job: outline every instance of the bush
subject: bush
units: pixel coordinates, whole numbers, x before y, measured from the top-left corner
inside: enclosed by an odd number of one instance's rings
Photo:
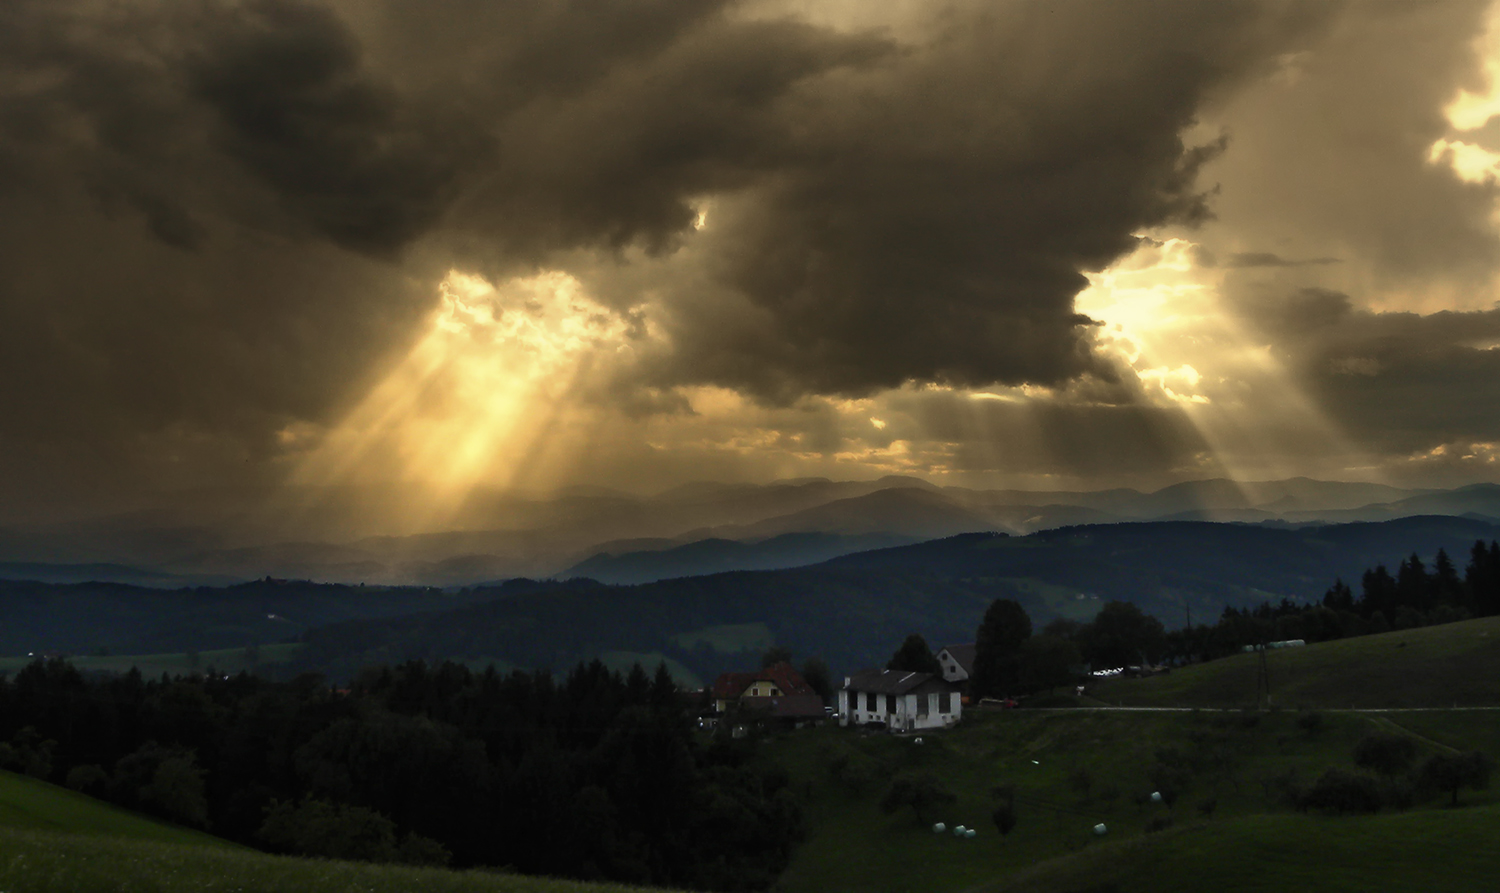
[[[1301,808],[1329,811],[1339,814],[1350,813],[1373,813],[1378,811],[1382,804],[1380,787],[1373,777],[1337,768],[1331,768],[1324,772],[1300,798]]]
[[[396,829],[389,818],[368,808],[331,803],[315,799],[296,803],[273,801],[266,811],[266,817],[256,836],[273,850],[300,855],[373,862],[397,861]]]
[[[895,812],[905,807],[911,807],[919,824],[929,824],[927,814],[929,810],[956,802],[956,796],[942,785],[935,776],[928,772],[914,775],[898,775],[892,782],[880,804],[882,810],[888,813]]]
[[[1491,765],[1485,754],[1478,752],[1461,754],[1437,753],[1425,761],[1419,773],[1420,782],[1427,790],[1451,794],[1451,806],[1457,806],[1459,790],[1465,786],[1478,791],[1488,787]]]
[[[1008,835],[1015,826],[1016,822],[1016,815],[1013,802],[1007,801],[996,808],[992,813],[992,819],[997,829],[1002,836]]]

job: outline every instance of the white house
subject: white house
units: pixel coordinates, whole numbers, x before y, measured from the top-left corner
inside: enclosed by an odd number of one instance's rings
[[[865,670],[848,677],[838,696],[838,716],[841,725],[861,725],[872,722],[884,722],[891,730],[900,731],[948,727],[959,721],[962,712],[961,696],[952,685],[940,677],[929,673],[883,670]]]
[[[936,656],[941,668],[944,680],[955,684],[967,681],[972,676],[976,647],[973,643],[946,646]]]

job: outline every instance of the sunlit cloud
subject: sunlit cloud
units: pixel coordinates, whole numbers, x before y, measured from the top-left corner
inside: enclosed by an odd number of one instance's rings
[[[1451,125],[1458,131],[1472,131],[1481,128],[1500,112],[1500,3],[1491,6],[1487,19],[1485,31],[1475,39],[1476,48],[1483,61],[1483,71],[1486,81],[1486,88],[1481,91],[1461,90],[1443,111]]]
[[[421,484],[430,495],[427,505],[413,506],[413,514],[439,515],[454,508],[475,487],[508,488],[543,467],[564,461],[569,438],[554,436],[576,420],[575,389],[598,367],[627,352],[628,321],[586,296],[575,278],[555,270],[494,285],[480,277],[452,271],[439,287],[440,299],[420,340],[301,463],[295,479],[302,484],[329,485],[385,478]],[[287,431],[292,441],[308,438],[308,431]]]
[[[1077,298],[1078,309],[1101,323],[1096,336],[1097,350],[1113,359],[1139,383],[1143,399],[1180,410],[1210,447],[1211,455],[1198,457],[1198,468],[1182,469],[1185,473],[1213,465],[1235,480],[1255,480],[1291,475],[1311,459],[1320,461],[1326,472],[1363,475],[1366,462],[1321,409],[1308,398],[1263,335],[1247,327],[1225,304],[1222,292],[1229,269],[1199,265],[1197,245],[1181,238],[1162,241],[1144,239],[1134,253],[1103,271],[1087,274],[1090,284]]]

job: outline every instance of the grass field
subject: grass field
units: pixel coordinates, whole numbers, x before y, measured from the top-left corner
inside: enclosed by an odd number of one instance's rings
[[[460,872],[269,856],[194,830],[165,824],[31,778],[0,771],[0,891],[7,893],[170,893],[193,891],[316,893],[401,893],[414,890],[435,893],[616,893],[639,888],[577,883],[488,872]]]
[[[0,828],[0,889],[8,893],[218,893],[528,893],[628,893],[642,888],[580,883],[479,871],[462,872],[271,856],[247,850],[226,849],[117,838],[104,838]]]
[[[77,835],[106,836],[128,840],[243,849],[237,845],[200,832],[156,821],[69,790],[28,777],[0,771],[0,828],[17,831],[64,832]]]
[[[1209,821],[1127,841],[1098,844],[976,889],[974,893],[1145,893],[1281,893],[1310,890],[1326,893],[1464,893],[1495,888],[1500,872],[1500,849],[1493,844],[1500,827],[1500,805],[1473,808],[1428,810],[1363,817],[1328,817],[1293,815],[1258,815],[1226,821]]]
[[[1291,708],[1346,708],[1500,706],[1500,616],[1270,651],[1266,655],[1273,705]],[[1103,703],[1140,706],[1236,707],[1255,705],[1260,657],[1255,654],[1240,654],[1144,679],[1118,678],[1091,683],[1089,693]]]
[[[1331,766],[1350,768],[1352,745],[1372,730],[1391,731],[1389,715],[1337,713],[1259,712],[1141,713],[1094,711],[1031,712],[1020,710],[968,715],[960,727],[914,739],[828,727],[775,740],[768,748],[807,800],[810,835],[781,882],[787,893],[848,889],[937,893],[981,887],[1045,862],[1100,848],[1090,829],[1097,823],[1107,824],[1109,841],[1156,841],[1145,829],[1154,820],[1170,819],[1175,826],[1241,827],[1242,851],[1226,850],[1222,857],[1244,868],[1265,855],[1250,844],[1263,829],[1270,835],[1265,846],[1279,846],[1280,822],[1301,820],[1282,799],[1280,786],[1289,781],[1309,782]],[[1398,714],[1395,721],[1415,735],[1421,757],[1448,747],[1471,750],[1495,739],[1495,720],[1479,714],[1421,713],[1422,726],[1406,726],[1411,715]],[[919,823],[911,808],[887,814],[878,805],[893,775],[930,772],[957,798],[952,805],[933,809]],[[1192,768],[1176,777],[1180,793],[1174,806],[1152,803],[1148,795],[1160,786],[1162,755]],[[990,819],[997,802],[993,788],[1014,785],[1017,824],[1004,838]],[[1348,831],[1347,846],[1358,850],[1363,819],[1327,819],[1327,827]],[[966,841],[930,830],[931,821],[976,828],[978,837]],[[1464,792],[1464,804],[1487,807],[1500,801],[1494,792]],[[1500,832],[1500,811],[1478,809],[1490,834]],[[1394,818],[1437,816],[1450,813],[1431,805]],[[1379,835],[1368,837],[1368,846],[1384,850]]]
[[[303,646],[299,643],[259,645],[254,660],[241,648],[197,652],[196,661],[191,653],[172,653],[133,655],[76,655],[68,657],[68,661],[81,672],[98,671],[124,673],[135,667],[146,677],[157,677],[164,673],[175,676],[204,671],[211,668],[223,673],[235,674],[241,671],[290,662]],[[15,673],[34,661],[35,656],[0,656],[0,673]]]

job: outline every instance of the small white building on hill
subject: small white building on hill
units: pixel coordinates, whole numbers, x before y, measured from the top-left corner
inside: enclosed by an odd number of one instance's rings
[[[955,687],[939,676],[929,673],[883,670],[865,670],[848,677],[838,696],[838,716],[841,725],[861,725],[873,722],[884,722],[892,731],[901,731],[949,727],[959,720],[962,710],[961,697]]]

